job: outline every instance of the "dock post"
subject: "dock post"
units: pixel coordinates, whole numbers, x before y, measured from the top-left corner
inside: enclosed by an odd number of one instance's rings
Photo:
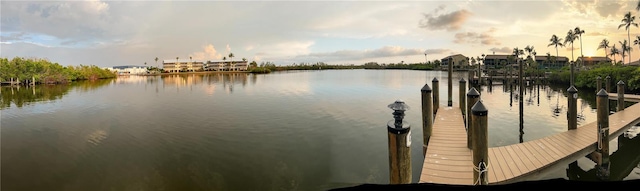
[[[624,105],[624,88],[625,84],[621,79],[617,84],[617,111],[621,111],[624,110],[625,106]]]
[[[434,116],[436,115],[439,108],[439,81],[438,79],[434,77],[433,81],[432,79],[433,95],[433,110]]]
[[[478,70],[477,74],[478,80],[478,85],[482,85],[484,84],[482,76],[481,66],[479,62],[478,64]]]
[[[388,134],[389,158],[389,162],[390,184],[410,184],[412,179],[411,166],[411,141],[410,124],[402,119],[405,115],[404,112],[410,108],[405,103],[403,100],[398,100],[393,103],[388,105],[389,108],[393,110],[394,119],[389,121],[387,124]]]
[[[487,172],[489,163],[488,158],[488,111],[482,102],[483,101],[477,101],[472,108],[472,120],[474,124],[473,133],[472,144],[473,166],[474,169],[473,178],[474,185],[488,185],[488,179]]]
[[[425,156],[428,145],[432,131],[433,127],[433,119],[434,121],[433,112],[433,103],[431,95],[432,93],[432,89],[427,85],[429,84],[425,84],[421,90],[422,106],[422,110],[423,132],[423,156]]]
[[[453,78],[452,74],[453,68],[453,62],[451,62],[450,64],[449,62],[448,79],[448,99],[447,106],[450,107],[452,106],[452,78]]]
[[[609,120],[609,102],[608,93],[604,90],[600,90],[597,95],[597,122],[598,144],[597,151],[600,155],[600,160],[597,160],[597,177],[603,180],[608,180],[609,176]]]
[[[568,122],[568,130],[573,130],[577,129],[577,97],[578,99],[577,89],[572,85],[567,89],[568,95],[568,116],[567,114]]]
[[[601,88],[602,90],[602,79],[599,75],[596,79],[596,92],[597,94],[600,90]]]
[[[472,106],[479,100],[480,95],[476,89],[474,88],[476,87],[471,87],[467,94],[467,112],[468,110],[467,115],[465,119],[466,128],[467,132],[467,145],[469,149],[472,149],[472,142],[473,125],[474,125],[471,120],[472,116],[471,111]]]
[[[466,119],[466,113],[467,113],[465,105],[466,101],[465,102],[466,86],[466,81],[463,79],[465,78],[461,78],[459,82],[459,107],[463,116],[463,119]]]
[[[611,87],[610,89],[611,82],[611,78],[610,76],[606,76],[605,81],[605,88],[606,92],[611,92]]]

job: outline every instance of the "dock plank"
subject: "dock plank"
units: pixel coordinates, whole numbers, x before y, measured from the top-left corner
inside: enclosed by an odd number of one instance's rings
[[[581,156],[572,156],[586,148],[596,150],[589,147],[597,142],[597,121],[582,125],[574,130],[569,130],[538,139],[511,145],[488,148],[488,174],[489,184],[500,184],[522,176],[547,169],[561,160],[571,157],[583,157]],[[433,133],[429,143],[420,178],[420,182],[425,182],[443,184],[450,184],[473,185],[473,177],[472,151],[466,147],[466,131],[460,110],[454,107],[446,107],[439,110],[437,120],[434,120]],[[640,104],[634,104],[621,111],[609,115],[610,141],[615,138],[626,129],[640,122]]]

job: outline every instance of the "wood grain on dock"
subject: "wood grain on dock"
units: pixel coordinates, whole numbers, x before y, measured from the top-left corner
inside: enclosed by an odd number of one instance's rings
[[[528,180],[528,176],[533,176],[549,170],[553,165],[565,165],[595,151],[597,147],[597,120],[577,128],[542,138],[521,143],[498,147],[488,148],[488,174],[489,184],[502,184]],[[460,109],[455,107],[444,107],[439,110],[434,120],[434,125],[423,165],[419,183],[432,183],[454,185],[473,185],[473,175],[472,152],[466,145],[466,132]],[[630,127],[640,123],[640,104],[634,104],[621,111],[609,115],[609,140],[616,138]],[[489,118],[492,113],[489,111]]]

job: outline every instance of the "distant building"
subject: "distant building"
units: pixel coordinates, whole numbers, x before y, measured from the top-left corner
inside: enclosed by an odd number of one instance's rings
[[[163,67],[164,71],[172,73],[175,72],[183,72],[206,71],[246,71],[248,67],[248,61],[235,61],[215,60],[203,61],[195,60],[197,61],[189,60],[184,60],[177,59],[179,60],[163,60]]]
[[[538,64],[540,68],[546,69],[551,68],[561,68],[568,64],[569,63],[569,59],[567,57],[563,56],[557,57],[552,55],[548,57],[545,55],[543,56],[535,56],[536,59],[535,59]]]
[[[446,57],[441,59],[441,62],[440,66],[445,69],[449,67],[449,64],[453,64],[453,67],[456,68],[463,68],[469,66],[469,58],[461,54],[457,54],[449,56]]]
[[[592,57],[579,57],[576,62],[581,64],[583,66],[592,66],[597,64],[601,62],[610,63],[613,61],[607,57],[598,57],[594,56]]]
[[[638,60],[634,61],[631,62],[626,64],[626,65],[631,66],[640,66],[640,61]]]
[[[119,75],[135,75],[146,74],[148,70],[147,69],[146,67],[142,66],[129,65],[126,65],[122,66],[114,66],[110,68],[105,68],[111,71],[113,71]]]
[[[505,67],[510,66],[517,69],[517,64],[516,59],[511,60],[514,63],[509,63],[509,58],[514,55],[507,54],[499,55],[493,54],[491,55],[485,55],[483,63],[487,69],[497,69]],[[538,65],[539,68],[559,68],[563,67],[567,64],[569,60],[567,57],[561,56],[556,59],[556,56],[550,56],[548,59],[547,56],[541,56],[535,55],[535,61]],[[524,60],[529,59],[525,57]]]

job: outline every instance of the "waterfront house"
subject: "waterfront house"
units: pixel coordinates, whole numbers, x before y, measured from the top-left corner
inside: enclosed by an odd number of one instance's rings
[[[441,63],[440,65],[442,69],[448,69],[449,65],[449,64],[453,64],[453,68],[456,69],[467,68],[465,67],[469,66],[469,58],[461,54],[457,54],[449,56],[441,59]]]

